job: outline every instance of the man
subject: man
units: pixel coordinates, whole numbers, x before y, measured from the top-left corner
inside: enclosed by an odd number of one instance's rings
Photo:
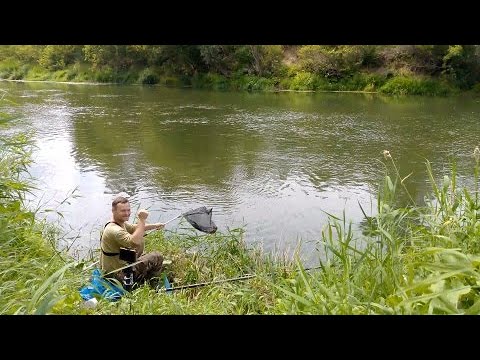
[[[131,213],[129,200],[122,196],[117,196],[112,203],[112,220],[106,224],[101,237],[101,246],[100,265],[103,272],[106,276],[115,278],[122,283],[126,273],[126,269],[107,274],[113,271],[125,266],[129,263],[120,259],[120,248],[126,248],[135,251],[134,258],[139,263],[133,266],[133,280],[134,284],[140,284],[153,277],[158,276],[162,268],[163,258],[159,253],[155,251],[147,254],[143,254],[145,242],[144,237],[145,231],[165,228],[163,223],[146,224],[146,220],[149,214],[147,210],[142,209],[137,213],[138,223],[133,225],[128,222]]]

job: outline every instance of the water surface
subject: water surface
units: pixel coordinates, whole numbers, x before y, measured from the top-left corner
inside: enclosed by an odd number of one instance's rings
[[[438,177],[449,172],[449,159],[456,159],[460,176],[471,176],[473,160],[471,154],[478,143],[480,106],[478,100],[465,98],[391,97],[368,94],[332,93],[265,93],[221,92],[154,87],[0,82],[0,88],[8,92],[8,97],[19,105],[7,110],[18,114],[13,131],[25,131],[32,135],[36,146],[31,174],[38,179],[39,189],[32,200],[44,208],[55,208],[63,214],[64,240],[75,245],[71,249],[92,249],[98,247],[99,231],[110,216],[110,205],[113,195],[123,191],[131,195],[132,208],[145,207],[151,210],[151,222],[166,221],[184,211],[200,206],[213,207],[214,220],[221,232],[244,226],[246,242],[260,244],[268,251],[294,248],[299,240],[306,242],[304,255],[316,257],[314,241],[319,239],[327,218],[326,212],[341,216],[343,210],[349,220],[358,224],[363,218],[358,202],[370,213],[374,211],[379,181],[384,174],[382,150],[388,149],[393,156],[402,175],[412,174],[406,184],[416,201],[421,202],[429,189],[424,162],[430,159]],[[189,225],[174,221],[167,225],[167,231],[176,231]],[[69,197],[73,189],[78,198]]]

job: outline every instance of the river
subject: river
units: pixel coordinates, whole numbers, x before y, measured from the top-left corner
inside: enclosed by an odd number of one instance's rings
[[[110,202],[119,191],[129,193],[133,211],[141,207],[149,209],[151,222],[165,221],[199,205],[213,208],[213,219],[221,233],[243,227],[247,243],[260,245],[267,251],[292,251],[301,240],[303,252],[309,258],[320,256],[316,243],[327,220],[327,213],[343,216],[357,226],[363,218],[359,202],[369,214],[374,214],[380,181],[385,174],[383,150],[390,150],[402,177],[412,174],[405,183],[413,198],[420,203],[430,190],[424,160],[431,160],[437,178],[450,173],[451,160],[456,160],[460,180],[469,181],[473,172],[473,148],[479,144],[480,104],[478,99],[462,97],[393,97],[374,94],[330,93],[270,93],[224,92],[160,87],[0,82],[0,87],[17,106],[7,106],[7,111],[17,114],[10,132],[23,131],[31,135],[35,145],[30,173],[36,180],[38,189],[29,199],[32,207],[41,207],[43,216],[63,227],[62,242],[78,255],[97,248],[100,229],[110,216]],[[192,231],[187,222],[173,221],[167,225],[166,231]],[[62,217],[45,210],[57,210]]]

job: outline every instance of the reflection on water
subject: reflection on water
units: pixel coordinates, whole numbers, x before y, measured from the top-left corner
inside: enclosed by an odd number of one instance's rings
[[[459,174],[471,174],[472,150],[477,145],[479,101],[465,98],[389,97],[375,95],[314,93],[237,93],[131,86],[100,86],[2,82],[0,88],[8,91],[8,96],[19,104],[14,110],[22,114],[16,129],[33,133],[37,147],[31,172],[40,182],[35,201],[51,208],[59,207],[65,218],[63,225],[73,234],[77,234],[76,247],[97,248],[99,230],[109,217],[109,206],[113,194],[124,191],[132,195],[133,208],[150,207],[152,221],[165,221],[186,210],[203,205],[214,208],[214,220],[221,231],[245,225],[247,242],[260,242],[266,250],[294,248],[299,240],[307,242],[306,253],[315,248],[312,242],[319,239],[328,213],[339,215],[345,210],[347,218],[358,224],[363,218],[358,202],[374,213],[379,180],[384,173],[382,151],[387,148],[395,159],[403,177],[413,172],[406,185],[413,197],[420,203],[428,190],[424,162],[429,158],[439,176],[447,172],[450,159],[457,159]],[[74,188],[81,197],[69,199],[69,204],[59,205]],[[181,225],[172,221],[166,229],[175,230]]]

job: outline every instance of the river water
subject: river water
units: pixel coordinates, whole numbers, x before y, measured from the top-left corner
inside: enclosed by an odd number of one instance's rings
[[[379,183],[385,173],[383,150],[390,150],[402,177],[412,173],[406,184],[414,199],[420,203],[430,189],[426,174],[425,159],[430,159],[437,177],[449,174],[451,161],[456,160],[459,176],[467,182],[473,172],[473,148],[479,144],[480,104],[478,99],[470,98],[391,97],[374,94],[341,93],[268,93],[222,92],[159,87],[0,82],[0,89],[7,92],[7,98],[18,104],[6,108],[17,116],[8,132],[22,131],[31,134],[35,144],[30,172],[37,181],[38,189],[30,199],[32,206],[40,207],[46,218],[63,226],[62,242],[78,255],[97,248],[100,229],[110,216],[110,204],[115,193],[129,193],[133,211],[141,206],[150,209],[150,222],[166,221],[185,211],[203,205],[213,208],[213,219],[222,233],[240,227],[244,229],[247,243],[258,244],[268,251],[291,251],[301,240],[304,254],[310,258],[318,256],[316,243],[327,220],[327,213],[345,217],[355,225],[363,219],[359,202],[369,214],[374,214]],[[192,231],[186,222],[173,221],[167,225],[166,231]],[[55,210],[63,214],[62,218],[43,210]]]

